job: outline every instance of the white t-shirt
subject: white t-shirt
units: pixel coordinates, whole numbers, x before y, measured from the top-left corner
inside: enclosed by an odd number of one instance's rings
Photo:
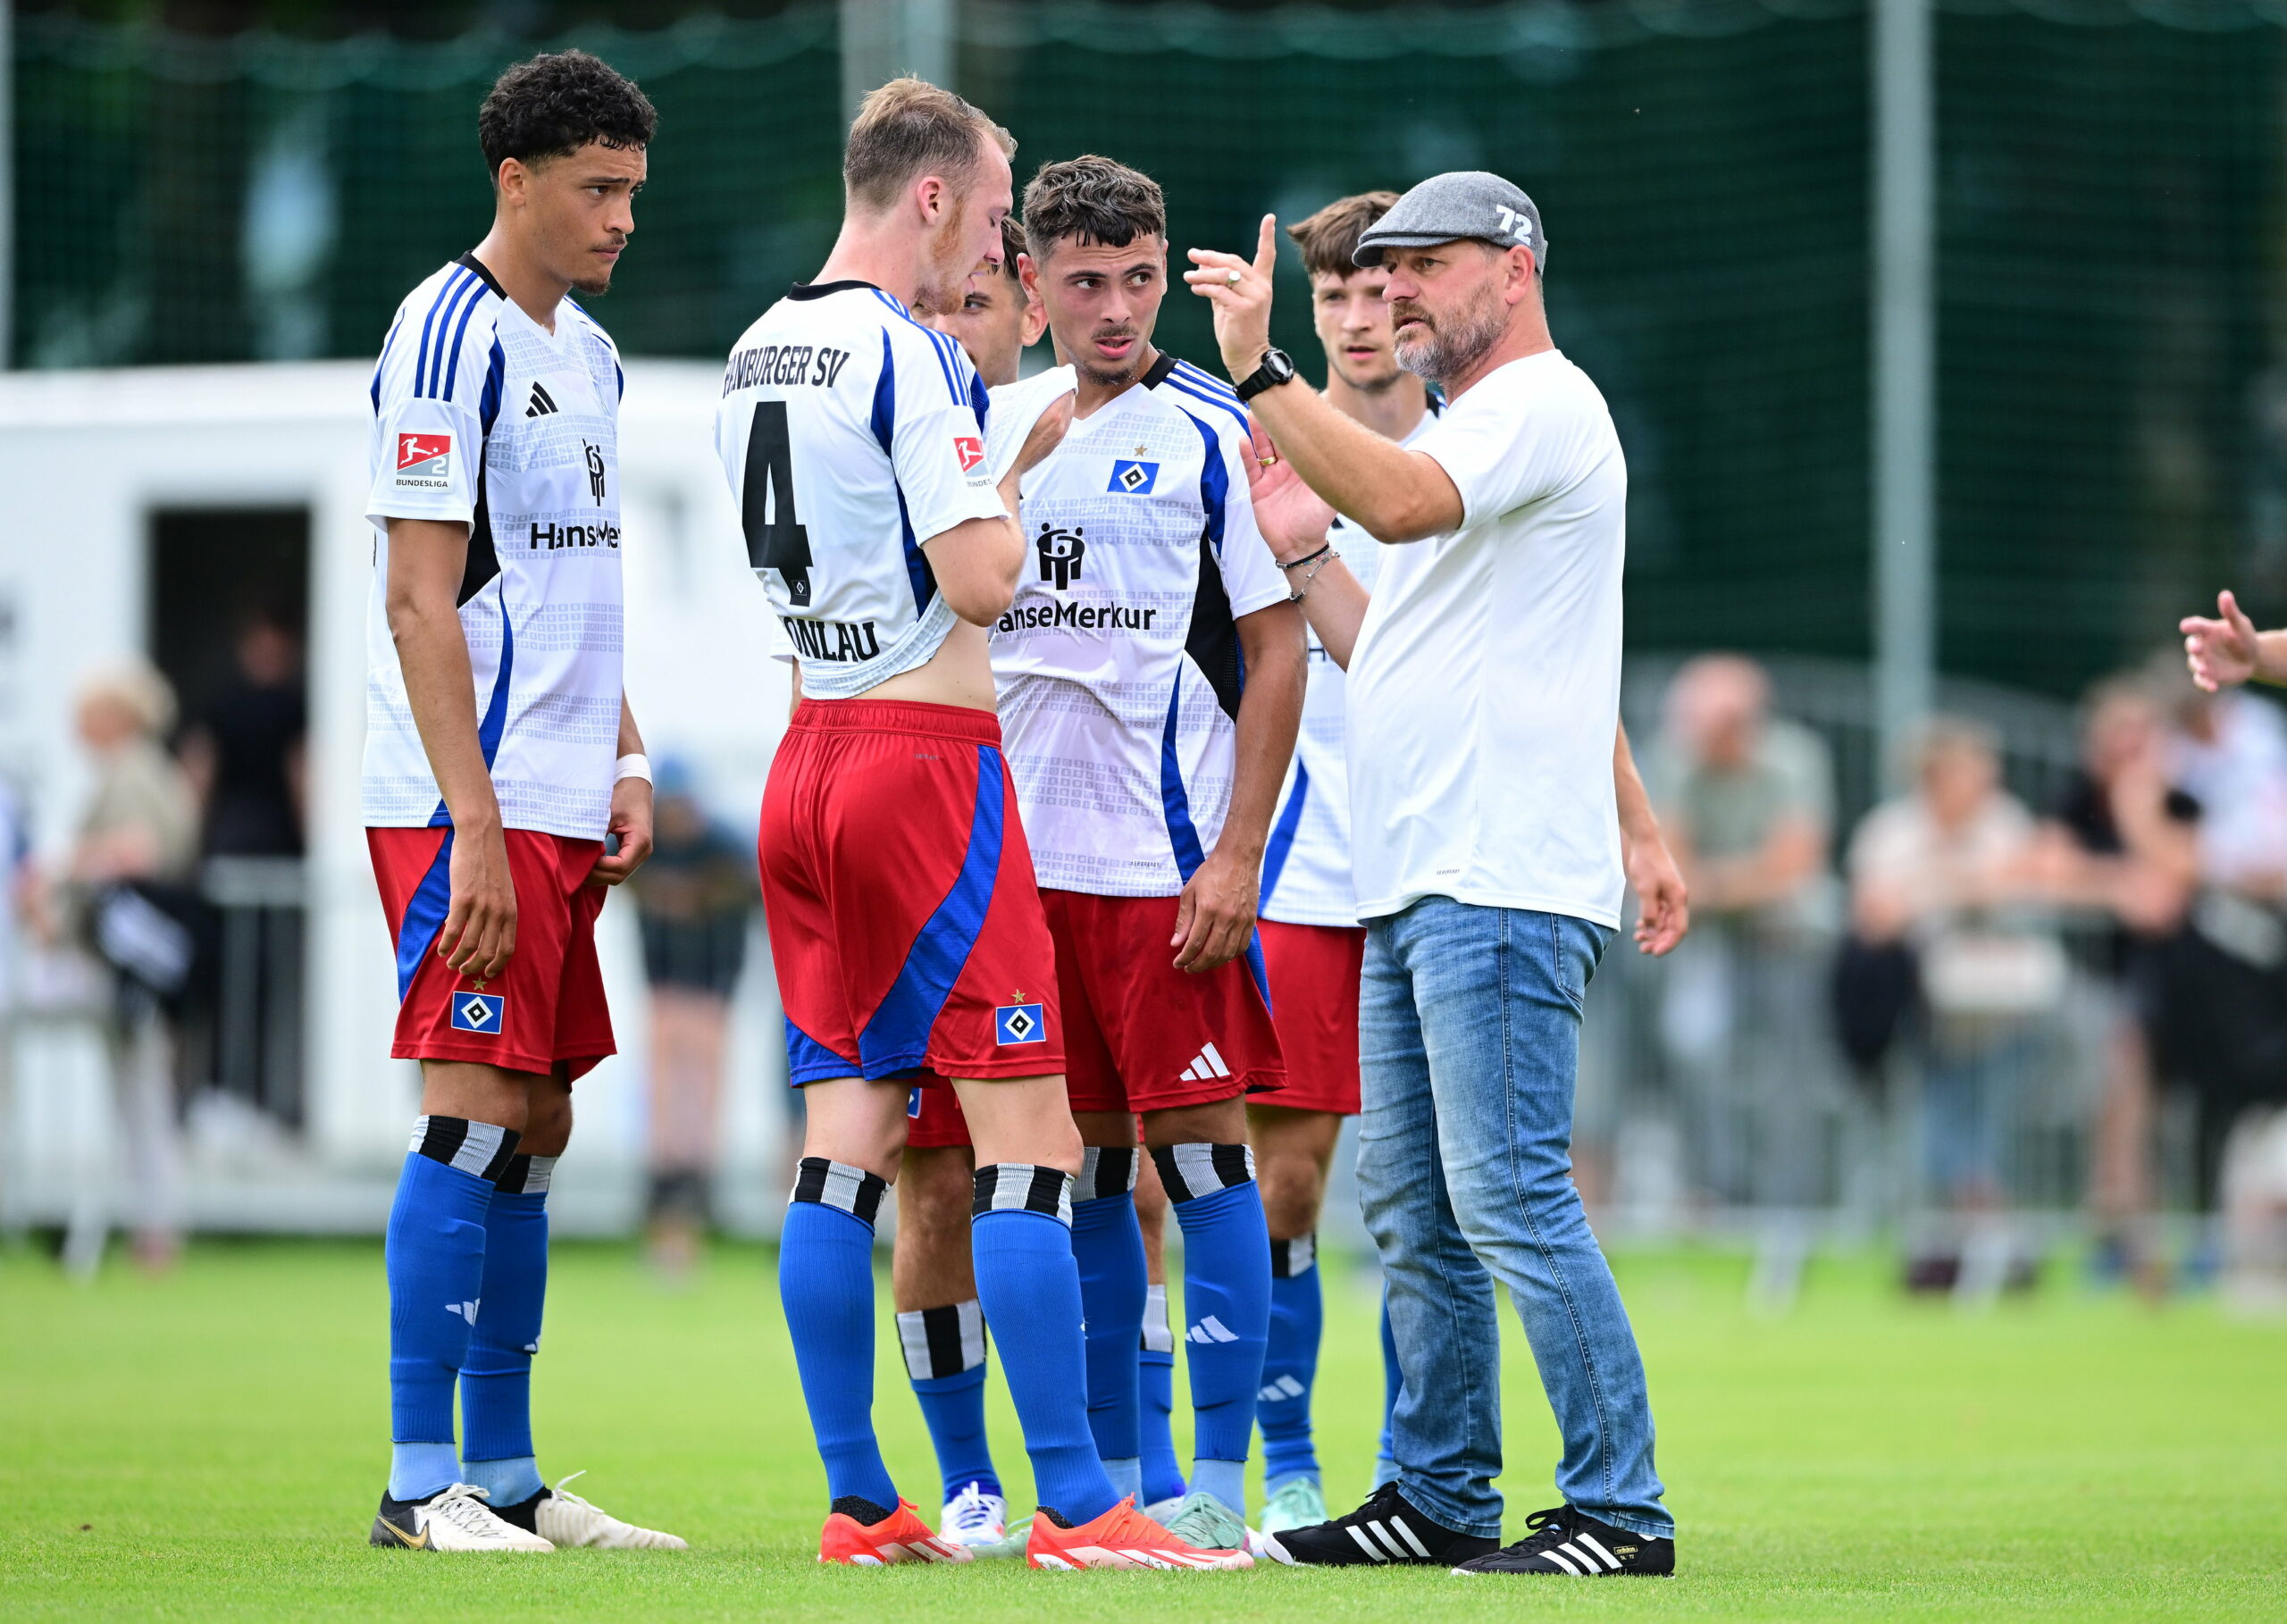
[[[1228,387],[1164,354],[1134,387],[1075,423],[1058,448],[1021,481],[1021,522],[1033,552],[1010,608],[994,628],[991,643],[1004,741],[1040,885],[1117,897],[1176,895],[1219,838],[1228,805],[1235,761],[1235,721],[1244,675],[1235,620],[1286,599],[1288,590],[1256,527],[1243,458],[1252,455],[1244,411]]]
[[[1347,671],[1353,873],[1361,917],[1392,915],[1424,896],[1575,916],[1617,929],[1624,887],[1612,773],[1621,673],[1626,478],[1623,456],[1604,401],[1589,379],[1559,352],[1548,351],[1504,364],[1462,395],[1414,445],[1450,475],[1465,505],[1461,529],[1388,550]]]
[[[897,298],[861,280],[799,285],[749,327],[729,356],[717,415],[716,443],[742,520],[749,556],[778,625],[773,654],[798,662],[806,697],[850,698],[928,661],[956,619],[938,590],[923,544],[973,518],[1007,516],[985,464],[983,421],[987,395],[959,343],[918,323]]]
[[[556,308],[552,335],[507,298],[473,255],[464,255],[422,282],[400,306],[370,387],[373,410],[367,515],[377,530],[368,617],[368,701],[361,800],[367,826],[441,826],[449,821],[414,721],[385,609],[390,518],[440,519],[472,527],[459,614],[471,659],[479,732],[506,826],[595,840],[607,833],[622,704],[623,608],[616,414],[624,381],[612,340],[568,297]]]
[[[1259,911],[1263,918],[1290,924],[1349,927],[1358,924],[1350,850],[1345,675],[1312,630],[1309,632],[1306,692],[1296,747],[1266,847]],[[1378,580],[1386,547],[1337,514],[1327,537],[1337,555],[1370,595]],[[1428,410],[1401,444],[1412,448],[1434,424],[1442,405],[1433,395]]]

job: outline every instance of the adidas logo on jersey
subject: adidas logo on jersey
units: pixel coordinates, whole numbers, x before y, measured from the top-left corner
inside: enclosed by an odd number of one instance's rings
[[[1180,1075],[1179,1081],[1203,1081],[1229,1077],[1232,1074],[1214,1044],[1211,1041]]]
[[[1232,1343],[1240,1340],[1237,1335],[1228,1329],[1218,1317],[1211,1314],[1188,1328],[1187,1340],[1197,1344]]]
[[[524,415],[528,418],[534,418],[545,414],[557,413],[560,409],[540,382],[535,381]]]

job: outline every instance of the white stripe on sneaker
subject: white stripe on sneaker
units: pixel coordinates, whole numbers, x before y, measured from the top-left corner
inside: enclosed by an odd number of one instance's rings
[[[1412,1547],[1416,1555],[1424,1561],[1432,1560],[1426,1548],[1402,1518],[1392,1518],[1392,1524]]]
[[[1346,1530],[1351,1537],[1370,1558],[1377,1563],[1387,1563],[1389,1557],[1366,1538],[1362,1530],[1354,1525]]]
[[[1572,1543],[1586,1549],[1606,1564],[1607,1569],[1612,1571],[1619,1571],[1623,1564],[1604,1545],[1586,1532],[1576,1535]]]
[[[1388,1551],[1393,1558],[1402,1561],[1408,1560],[1408,1552],[1391,1534],[1387,1527],[1379,1519],[1366,1524],[1369,1530]]]
[[[1574,1577],[1585,1577],[1580,1569],[1577,1568],[1556,1549],[1552,1549],[1542,1553],[1549,1561],[1568,1575]]]

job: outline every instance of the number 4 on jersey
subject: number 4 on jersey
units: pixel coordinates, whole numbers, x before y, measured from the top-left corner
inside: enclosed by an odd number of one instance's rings
[[[747,448],[742,484],[742,524],[750,565],[758,571],[770,567],[781,573],[792,605],[805,607],[810,601],[809,567],[812,562],[805,527],[798,520],[792,475],[792,461],[786,404],[783,401],[760,401],[756,404]]]

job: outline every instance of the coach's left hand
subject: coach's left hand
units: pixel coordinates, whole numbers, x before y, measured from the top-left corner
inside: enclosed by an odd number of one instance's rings
[[[1640,952],[1652,957],[1663,957],[1679,944],[1689,929],[1688,887],[1664,839],[1655,835],[1627,842],[1623,860],[1629,883],[1638,899],[1640,915],[1632,934]]]
[[[632,875],[649,858],[653,849],[653,786],[648,780],[632,776],[619,780],[613,788],[608,833],[618,840],[618,851],[599,857],[587,882],[591,886],[616,886]]]
[[[1244,381],[1256,371],[1269,346],[1269,323],[1277,254],[1276,215],[1265,214],[1261,224],[1258,246],[1252,264],[1233,254],[1194,248],[1186,252],[1196,268],[1184,273],[1194,293],[1208,298],[1213,306],[1213,326],[1225,364],[1234,381]]]
[[[1259,865],[1227,857],[1219,847],[1195,871],[1179,895],[1177,927],[1169,945],[1177,948],[1175,967],[1194,973],[1211,972],[1236,958],[1246,949],[1257,920]]]

